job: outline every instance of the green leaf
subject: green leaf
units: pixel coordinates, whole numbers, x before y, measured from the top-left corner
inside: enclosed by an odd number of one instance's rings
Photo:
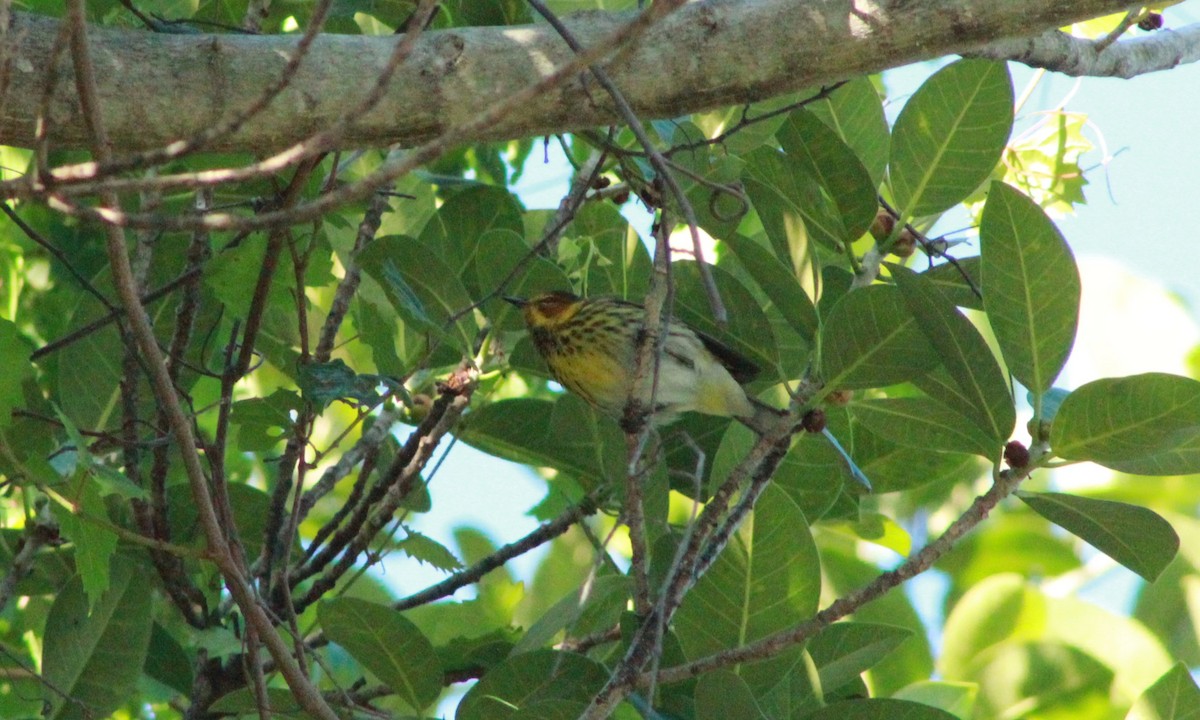
[[[747,154],[742,178],[743,184],[777,256],[790,259],[794,269],[799,269],[812,249],[810,240],[831,248],[840,249],[847,235],[838,210],[831,200],[825,196],[818,180],[803,168],[801,163],[773,149],[764,147]]]
[[[1017,492],[1018,496],[1037,513],[1087,542],[1149,581],[1153,582],[1175,556],[1179,546],[1179,537],[1168,522],[1149,509],[1118,502],[1081,497],[1058,493]]]
[[[442,544],[423,534],[406,527],[407,536],[397,544],[397,548],[410,557],[422,563],[426,563],[437,569],[449,572],[457,570],[462,568],[462,564],[454,554]]]
[[[973,713],[978,689],[975,684],[943,681],[923,681],[909,685],[894,694],[892,698],[917,702],[944,710],[950,713],[960,720],[970,720],[974,717]]]
[[[640,303],[648,291],[648,282],[652,272],[652,261],[644,243],[630,224],[614,206],[597,203],[588,203],[582,206],[564,234],[580,245],[583,288],[585,295],[611,295]]]
[[[236,401],[231,410],[231,421],[238,429],[238,447],[246,452],[266,452],[275,448],[279,442],[283,440],[292,427],[292,413],[298,412],[303,406],[299,397],[292,391],[277,388],[270,396]]]
[[[687,595],[675,617],[675,628],[687,658],[693,660],[721,650],[739,646],[796,624],[816,611],[821,582],[816,548],[804,516],[794,502],[782,491],[772,485],[767,487],[750,517],[722,552],[710,569]]]
[[[29,361],[30,348],[28,342],[11,321],[0,318],[0,366],[5,370],[0,376],[0,431],[12,423],[11,410],[23,405],[25,401],[22,387],[26,381],[34,378],[34,370]]]
[[[922,217],[943,212],[963,200],[994,171],[1011,131],[1013,120],[1013,91],[1011,79],[1005,63],[976,59],[966,59],[951,63],[930,77],[909,100],[896,120],[892,136],[889,177],[896,203],[903,217]]]
[[[1088,460],[1113,469],[1134,474],[1157,475],[1187,474],[1200,472],[1200,382],[1184,377],[1162,373],[1148,373],[1120,378],[1108,378],[1085,384],[1069,394],[1060,407],[1051,429],[1051,447],[1056,454],[1069,460]]]
[[[731,249],[738,262],[742,265],[792,328],[806,341],[811,343],[817,334],[819,322],[814,304],[789,268],[766,248],[753,239],[738,233],[733,233],[723,238],[722,242]]]
[[[980,230],[982,284],[988,318],[1008,367],[1013,376],[1039,397],[1050,388],[1065,363],[1075,339],[1081,290],[1080,277],[1070,249],[1054,224],[1032,200],[1004,183],[993,181],[983,213]],[[1035,405],[1035,414],[1041,415],[1040,408]]]
[[[977,257],[958,259],[954,263],[944,262],[920,273],[952,301],[956,306],[976,310],[984,310],[983,299],[976,293],[981,291],[981,258]]]
[[[259,718],[259,702],[252,688],[242,688],[224,695],[210,706],[211,712],[232,715],[236,717]],[[267,688],[267,695],[272,714],[283,717],[307,720],[312,717],[305,713],[296,698],[288,688]]]
[[[946,404],[969,419],[989,438],[999,445],[1008,440],[1015,425],[1015,409],[1004,374],[985,341],[969,320],[940,292],[926,279],[905,268],[891,265],[894,279],[919,326],[942,359],[943,366],[957,393],[946,393],[937,399],[957,399]],[[952,389],[932,375],[926,377],[947,390]],[[925,389],[926,385],[919,382],[919,386]]]
[[[726,308],[730,321],[727,327],[721,327],[714,321],[708,298],[696,263],[689,261],[672,262],[672,273],[675,286],[674,310],[675,317],[724,344],[753,362],[766,372],[759,379],[770,379],[769,371],[779,363],[778,350],[770,323],[759,303],[740,281],[722,267],[710,266],[715,285]]]
[[[797,437],[772,478],[772,485],[779,488],[798,506],[805,517],[815,520],[822,517],[842,493],[849,476],[845,463],[841,456],[825,438],[805,433]],[[723,481],[752,448],[756,440],[755,434],[738,424],[725,423],[726,430],[720,437],[720,442],[713,450],[703,450],[712,461],[703,463],[711,486],[705,488],[708,493],[715,491],[715,483]],[[692,466],[674,467],[673,472],[692,474],[696,464],[695,451],[681,442],[682,449],[692,453],[689,459]],[[694,492],[682,481],[676,489],[687,494]]]
[[[143,673],[183,695],[189,695],[193,690],[194,675],[193,670],[194,661],[174,637],[158,623],[153,622]]]
[[[1027,698],[1038,695],[1061,696],[1067,682],[1101,691],[1107,704],[1111,697],[1135,697],[1174,664],[1156,638],[1142,624],[1074,597],[1048,597],[1018,575],[1003,574],[990,576],[974,586],[956,604],[946,621],[939,670],[945,679],[978,682],[981,686],[979,711],[993,711],[989,701],[999,695],[1011,698],[1013,687],[1028,687]],[[1030,647],[1030,640],[1040,640],[1039,646]],[[1101,662],[1100,672],[1093,666]]]
[[[61,527],[62,534],[71,540],[75,548],[75,563],[91,605],[98,603],[109,588],[111,580],[110,567],[119,540],[114,532],[82,518],[81,514],[98,520],[109,521],[107,506],[94,483],[85,482],[76,500],[77,506],[74,514],[57,507],[56,517]]]
[[[570,637],[582,637],[591,633],[604,631],[614,626],[627,606],[632,593],[632,578],[624,575],[611,575],[600,577],[569,593],[551,607],[529,628],[514,649],[514,654],[530,651],[551,644],[562,630]]]
[[[357,257],[360,267],[382,287],[389,301],[405,320],[417,328],[441,335],[448,333],[461,352],[467,352],[473,343],[477,330],[472,315],[468,312],[454,320],[455,316],[465,311],[472,303],[460,280],[461,271],[455,271],[424,242],[402,236],[388,236],[379,238],[362,250]]]
[[[995,459],[998,446],[961,414],[930,398],[919,397],[885,398],[854,402],[850,407],[854,418],[876,434],[901,445],[943,452],[963,452],[979,455],[988,460]]]
[[[218,300],[225,305],[234,317],[244,318],[248,312],[262,271],[268,240],[265,234],[254,234],[239,244],[216,255],[206,263],[204,271],[205,282]],[[289,291],[295,284],[290,260],[284,260],[273,276],[267,299],[267,306],[285,306],[293,302]]]
[[[840,622],[831,625],[808,642],[807,648],[818,671],[822,688],[826,691],[832,691],[855,679],[878,663],[911,637],[913,632],[899,626],[858,622]]]
[[[880,96],[870,78],[865,76],[859,76],[835,90],[826,100],[809,105],[810,111],[837,133],[840,138],[854,151],[857,157],[869,173],[873,187],[878,188],[883,181],[888,159],[888,152],[891,138]]]
[[[323,363],[308,363],[301,365],[297,381],[304,398],[313,404],[320,412],[331,402],[338,399],[351,400],[362,406],[372,406],[380,402],[381,398],[376,388],[385,380],[378,375],[358,375],[340,359],[336,358],[331,361]]]
[[[485,674],[465,695],[459,705],[455,715],[456,720],[510,720],[519,709],[549,700],[575,701],[586,704],[608,679],[609,673],[603,665],[578,654],[545,650],[537,650],[511,657]]]
[[[424,710],[437,699],[442,687],[442,670],[431,644],[412,622],[390,607],[351,597],[343,597],[322,602],[318,607],[318,618],[328,638],[341,646],[362,665],[392,690],[414,710]]]
[[[766,720],[745,680],[730,670],[719,670],[702,675],[696,685],[695,694],[696,720],[728,720],[735,718],[742,720]]]
[[[487,404],[473,411],[456,430],[456,435],[465,442],[485,452],[526,464],[553,468],[573,474],[593,487],[609,478],[624,477],[626,461],[622,434],[615,422],[598,414],[576,396],[564,394],[555,401],[526,398],[509,399]]]
[[[146,658],[153,623],[151,607],[152,593],[148,591],[140,575],[146,569],[137,569],[126,561],[113,564],[110,586],[100,599],[89,607],[81,580],[73,580],[56,597],[47,618],[42,655],[42,668],[47,685],[55,689],[46,691],[47,711],[44,717],[56,720],[83,718],[85,708],[92,718],[106,716],[126,702],[134,691]]]
[[[1182,663],[1178,663],[1143,693],[1134,705],[1126,720],[1195,720],[1200,717],[1200,691],[1186,666]]]
[[[828,387],[839,389],[878,387],[907,381],[926,373],[939,364],[939,357],[895,287],[875,285],[849,292],[835,305],[821,331],[821,370]]]
[[[805,720],[957,720],[954,716],[942,710],[919,703],[896,699],[878,698],[876,699],[856,699],[833,703],[809,715],[805,715]]]
[[[473,185],[450,195],[424,227],[420,235],[420,246],[429,250],[429,254],[438,260],[438,266],[448,268],[452,272],[442,277],[444,281],[471,291],[473,297],[480,297],[480,289],[477,285],[475,273],[469,271],[475,264],[480,240],[489,230],[500,229],[512,231],[520,237],[524,237],[524,225],[521,206],[518,200],[503,187],[490,185]],[[466,307],[464,302],[455,309]],[[412,264],[404,263],[405,267],[411,268]]]
[[[531,297],[539,293],[554,290],[569,290],[571,286],[566,274],[556,265],[545,258],[535,255],[530,257],[531,249],[522,237],[509,229],[488,230],[479,240],[474,269],[478,279],[478,284],[484,294],[499,290],[505,295],[520,297]],[[497,320],[496,327],[501,329],[516,330],[525,328],[518,310],[500,297],[495,297],[485,307],[489,309],[489,315]],[[514,275],[514,271],[521,262],[525,263],[520,272]],[[501,287],[507,279],[510,284]]]
[[[878,208],[877,186],[853,150],[832,130],[811,112],[801,107],[789,114],[788,121],[776,132],[780,144],[791,160],[800,164],[804,171],[817,179],[827,197],[831,199],[839,214],[844,230],[842,242],[851,243],[865,233],[874,221]]]

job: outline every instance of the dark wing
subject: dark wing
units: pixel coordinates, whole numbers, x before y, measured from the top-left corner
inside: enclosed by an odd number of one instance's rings
[[[730,373],[734,380],[741,384],[745,384],[751,381],[761,372],[761,368],[745,356],[709,335],[694,328],[689,325],[688,329],[696,335],[703,345]],[[615,304],[629,306],[644,310],[643,306],[617,298],[609,300]],[[677,318],[674,322],[681,323]]]
[[[717,358],[739,384],[746,384],[755,378],[761,370],[755,363],[740,353],[712,337],[693,328],[693,331],[708,351]]]

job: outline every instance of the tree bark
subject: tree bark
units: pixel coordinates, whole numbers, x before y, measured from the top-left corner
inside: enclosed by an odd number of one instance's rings
[[[606,66],[609,74],[642,119],[671,117],[719,106],[754,101],[908,63],[974,50],[992,41],[1032,35],[1129,6],[1124,0],[874,0],[701,0],[688,4],[653,26],[637,45]],[[254,102],[280,72],[297,41],[296,36],[177,35],[94,27],[89,32],[102,118],[117,152],[144,150],[188,137]],[[431,139],[549,73],[572,55],[560,37],[545,24],[512,27],[464,28],[425,32],[380,103],[344,134],[343,146],[411,145]],[[361,100],[398,40],[394,37],[325,35],[318,38],[293,81],[265,110],[212,150],[264,152],[284,148],[331,124],[338,115]],[[0,58],[10,57],[9,83],[0,112],[0,144],[31,146],[59,21],[18,12],[0,43]],[[596,127],[620,121],[607,94],[581,76],[487,129],[477,140],[498,140]],[[80,149],[87,143],[68,55],[62,55],[51,107],[51,147]],[[572,32],[588,47],[633,17],[627,13],[585,13],[566,18]]]

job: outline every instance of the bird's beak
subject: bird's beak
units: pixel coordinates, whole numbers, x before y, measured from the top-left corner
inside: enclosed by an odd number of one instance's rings
[[[508,302],[519,308],[523,308],[524,306],[528,304],[528,299],[511,296],[503,296],[503,299]]]

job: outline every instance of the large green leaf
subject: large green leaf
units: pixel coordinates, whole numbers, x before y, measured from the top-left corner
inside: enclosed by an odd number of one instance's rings
[[[521,206],[517,199],[503,187],[488,185],[474,185],[450,195],[424,227],[420,236],[421,243],[438,259],[439,265],[453,270],[444,280],[456,279],[476,297],[491,288],[480,288],[476,282],[476,275],[469,270],[475,263],[480,240],[488,230],[501,229],[509,230],[523,237],[524,229]]]
[[[955,716],[942,710],[919,703],[910,701],[886,698],[877,699],[856,699],[833,703],[814,713],[805,716],[806,720],[957,720]]]
[[[938,708],[950,713],[960,720],[969,720],[974,717],[973,713],[977,692],[976,685],[969,683],[960,683],[941,681],[923,681],[907,686],[893,695],[895,699],[907,700]]]
[[[725,669],[704,674],[697,683],[695,693],[696,720],[727,720],[734,718],[749,720],[764,720],[764,716],[757,703],[746,681],[733,672]]]
[[[969,320],[927,279],[905,268],[893,266],[892,274],[918,324],[940,356],[946,373],[958,392],[938,397],[972,421],[990,439],[1002,444],[1010,437],[1015,423],[1015,410],[1006,379],[986,342]],[[925,377],[936,380],[932,375]]]
[[[11,414],[13,409],[23,404],[24,400],[22,387],[25,381],[33,378],[34,370],[29,361],[30,345],[19,332],[15,324],[6,319],[0,319],[0,367],[4,367],[5,371],[0,377],[0,430],[10,426],[12,419]]]
[[[957,306],[975,310],[984,310],[983,302],[980,296],[981,280],[980,257],[958,258],[954,263],[946,262],[936,265],[920,274],[928,279]]]
[[[787,322],[805,341],[812,342],[816,335],[819,323],[814,304],[789,267],[782,262],[768,249],[753,239],[736,232],[723,238],[722,242],[730,248],[738,261],[753,278],[763,292],[772,302]]]
[[[839,622],[830,626],[809,641],[807,648],[818,671],[821,687],[826,691],[832,691],[855,679],[875,665],[912,636],[912,632],[906,628],[890,625],[856,622]]]
[[[770,323],[757,300],[732,274],[720,267],[710,266],[714,282],[729,316],[728,327],[721,327],[714,320],[709,301],[696,262],[679,261],[672,264],[672,274],[675,287],[674,306],[675,316],[692,327],[716,339],[756,364],[764,371],[760,379],[772,379],[771,371],[779,362],[778,350]]]
[[[931,76],[908,101],[896,121],[892,136],[889,179],[897,205],[903,217],[921,217],[943,212],[963,200],[992,173],[1010,134],[1013,121],[1013,91],[1011,79],[1004,63],[968,58],[952,63]]]
[[[464,274],[455,271],[425,242],[402,236],[388,236],[377,239],[358,254],[358,261],[363,270],[381,286],[393,307],[405,320],[416,328],[450,338],[460,351],[468,352],[475,338],[476,328],[472,315],[467,310],[472,302],[459,278]]]
[[[1148,508],[1117,502],[1081,497],[1058,493],[1018,492],[1018,496],[1037,513],[1084,540],[1149,581],[1154,581],[1175,556],[1179,546],[1179,537],[1168,522]]]
[[[514,655],[484,675],[467,693],[459,704],[455,716],[456,720],[510,720],[516,712],[527,706],[550,700],[566,700],[586,704],[608,678],[609,673],[604,666],[581,655],[549,650],[536,651]]]
[[[675,618],[675,627],[686,656],[693,660],[721,650],[733,648],[796,624],[816,612],[821,582],[818,556],[805,518],[792,500],[774,486],[768,486],[759,500],[751,517],[746,520],[710,569],[687,595]]]
[[[921,330],[914,316],[908,309],[900,292],[891,286],[878,285],[867,287],[848,293],[835,305],[821,331],[821,371],[828,387],[837,389],[879,387],[907,381],[925,374],[938,365],[939,358],[934,346]]]
[[[390,607],[351,597],[343,597],[322,602],[318,607],[318,618],[328,638],[338,644],[414,710],[424,710],[439,696],[442,685],[442,670],[431,644],[414,624]]]
[[[809,105],[810,111],[837,133],[840,138],[853,150],[870,175],[873,186],[877,188],[882,183],[888,160],[888,152],[891,139],[880,96],[870,78],[861,76],[847,82],[836,90],[826,100]]]
[[[947,452],[965,452],[979,455],[991,461],[997,454],[997,445],[959,413],[930,398],[906,397],[905,398],[871,399],[853,403],[850,409],[855,419],[876,434],[904,446]]]
[[[482,294],[500,290],[503,295],[529,298],[543,292],[555,290],[571,290],[571,285],[567,276],[559,266],[540,256],[529,257],[531,249],[519,235],[509,229],[494,229],[485,232],[479,239],[474,268]],[[485,306],[494,322],[493,329],[514,330],[525,328],[519,310],[499,297],[495,297]],[[521,262],[525,263],[519,273],[513,273]]]
[[[473,411],[456,430],[456,434],[467,443],[488,453],[530,465],[552,467],[575,475],[591,486],[604,481],[625,477],[625,452],[621,432],[615,423],[598,415],[581,400],[573,395],[562,395],[555,401],[526,398],[504,400],[487,404]]]
[[[875,218],[878,207],[877,187],[855,153],[837,134],[808,110],[800,108],[789,115],[788,120],[777,132],[777,138],[791,161],[800,163],[803,169],[818,180],[826,196],[831,198],[839,213],[844,230],[843,242],[852,242],[868,230]]]
[[[779,258],[789,258],[795,268],[801,267],[801,260],[811,252],[810,240],[829,248],[840,249],[847,236],[839,211],[830,198],[824,195],[818,179],[805,170],[801,163],[773,149],[762,147],[747,155],[742,178],[745,189]]]
[[[56,517],[65,536],[71,540],[75,548],[75,563],[91,605],[95,605],[110,587],[110,565],[118,543],[117,535],[94,521],[109,521],[106,505],[95,484],[85,478],[76,501],[78,505],[74,513],[61,510],[56,511]],[[88,517],[90,521],[80,515]]]
[[[1068,395],[1059,409],[1051,428],[1051,447],[1057,455],[1070,460],[1087,460],[1121,471],[1135,474],[1168,475],[1200,472],[1200,382],[1188,378],[1162,373],[1148,373],[1121,378],[1108,378],[1085,384]]]
[[[1145,691],[1135,704],[1126,720],[1195,720],[1200,717],[1200,691],[1187,667],[1182,663],[1178,663]]]
[[[579,211],[564,232],[564,239],[576,243],[582,269],[582,291],[585,296],[610,295],[640,303],[648,290],[648,283],[652,273],[652,261],[644,243],[626,219],[611,204],[587,203]],[[560,253],[565,243],[560,243]]]
[[[80,580],[73,580],[56,597],[47,619],[42,654],[43,674],[48,685],[46,717],[56,720],[106,716],[126,701],[134,690],[145,660],[153,622],[151,604],[153,597],[139,576],[145,569],[135,569],[130,563],[118,562],[113,564],[110,585],[98,602],[90,608]]]
[[[1019,650],[1033,640],[1056,647],[1070,646],[1102,664],[1110,673],[1103,685],[1103,693],[1116,692],[1132,699],[1174,664],[1155,637],[1139,623],[1073,597],[1048,597],[1018,575],[1002,574],[983,579],[962,597],[947,618],[939,669],[944,679],[981,682],[989,694],[1010,694],[1027,683],[1039,685],[1042,692],[1055,692],[1054,682],[1065,679],[1072,665],[1080,665],[1077,657],[1061,657],[1053,662],[1062,670],[1040,673],[1037,668],[1038,657],[1019,654],[998,662],[999,655],[1009,649]],[[1038,650],[1046,662],[1055,659]]]
[[[1066,361],[1074,341],[1078,318],[1081,287],[1080,277],[1070,249],[1054,224],[1032,200],[1004,183],[993,181],[983,213],[980,231],[984,303],[990,323],[1010,372],[1038,398],[1051,387]],[[1040,407],[1034,410],[1040,416]]]

